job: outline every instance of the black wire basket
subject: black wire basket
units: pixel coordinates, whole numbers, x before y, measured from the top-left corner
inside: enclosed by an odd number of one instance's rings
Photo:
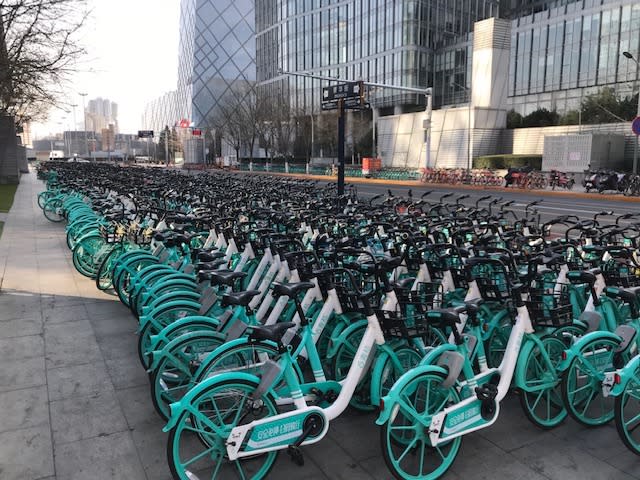
[[[381,328],[386,338],[401,338],[405,339],[418,338],[428,338],[431,334],[432,328],[427,321],[425,313],[414,312],[408,316],[403,315],[400,311],[396,311],[376,310],[376,314],[380,323]]]
[[[611,260],[601,267],[603,275],[608,286],[614,286],[626,288],[640,286],[640,278],[638,275],[638,268],[628,263]]]
[[[107,244],[116,243],[121,242],[124,237],[123,229],[118,225],[113,224],[108,226],[102,225],[99,228],[100,234]]]
[[[394,288],[398,301],[398,305],[394,311],[376,310],[376,314],[386,338],[402,338],[407,339],[419,337],[425,339],[432,337],[434,327],[429,324],[426,318],[426,311],[441,306],[442,302],[442,288],[439,282],[418,282],[417,284],[402,288],[398,287]]]
[[[378,290],[376,281],[374,277],[363,276],[358,272],[351,272],[357,282],[355,286],[351,277],[345,270],[337,270],[322,274],[318,277],[319,287],[325,296],[331,285],[335,288],[343,313],[365,313],[364,305],[357,292],[356,288],[362,292],[369,292],[372,290]],[[370,297],[370,303],[375,308],[379,303],[379,296],[377,293]]]
[[[471,266],[471,276],[476,282],[482,298],[486,301],[494,301],[505,302],[512,298],[510,274],[505,266],[499,262],[476,263]]]
[[[529,300],[525,301],[533,325],[539,327],[549,327],[556,328],[569,325],[573,322],[572,306],[570,300],[568,284],[561,284],[559,288],[531,289],[529,293]]]
[[[450,271],[456,288],[468,288],[465,271],[464,261],[455,247],[451,246],[440,249],[427,250],[424,254],[424,258],[430,272],[432,279],[442,281],[446,270]]]
[[[443,300],[442,287],[439,282],[418,282],[417,284],[402,288],[398,287],[394,288],[398,301],[398,307],[401,313],[406,316],[410,315],[414,312],[423,313],[432,308],[437,308],[441,306]]]

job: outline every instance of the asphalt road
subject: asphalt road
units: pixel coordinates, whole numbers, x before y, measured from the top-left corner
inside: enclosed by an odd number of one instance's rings
[[[358,196],[365,200],[379,194],[386,195],[390,189],[395,196],[406,196],[411,188],[414,199],[418,199],[426,192],[432,192],[425,197],[425,201],[436,202],[444,195],[450,193],[455,194],[445,200],[448,204],[463,195],[468,195],[469,197],[459,201],[466,206],[473,206],[479,198],[490,195],[494,198],[501,198],[502,202],[515,201],[508,208],[518,214],[524,214],[526,205],[535,201],[540,201],[536,208],[541,215],[542,221],[545,222],[562,215],[576,215],[582,220],[593,219],[595,214],[605,211],[614,211],[615,216],[599,216],[598,221],[602,223],[608,223],[615,222],[616,216],[621,215],[628,213],[640,213],[640,203],[630,202],[623,200],[612,200],[608,197],[599,198],[581,198],[569,192],[560,196],[548,196],[543,193],[532,193],[520,190],[509,191],[473,190],[453,186],[431,187],[418,187],[390,186],[375,184],[356,184]],[[574,193],[583,192],[581,188],[576,187]],[[479,204],[486,206],[491,200],[487,200]],[[627,220],[620,223],[629,223]]]

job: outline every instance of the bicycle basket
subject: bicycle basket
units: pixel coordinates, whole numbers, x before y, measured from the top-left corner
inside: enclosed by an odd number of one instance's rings
[[[528,309],[532,324],[539,327],[559,327],[569,325],[573,322],[572,307],[569,296],[569,284],[562,284],[560,289],[530,289],[529,300],[525,302]]]
[[[475,257],[468,262],[472,278],[476,281],[478,288],[483,299],[487,301],[506,301],[511,299],[511,289],[509,273],[506,267],[499,260]]]
[[[333,270],[327,273],[324,273],[318,277],[319,285],[324,295],[331,286],[335,288],[343,313],[365,313],[364,305],[358,296],[355,289],[351,278],[345,270]],[[370,277],[365,277],[356,272],[352,272],[357,282],[355,286],[362,292],[370,291],[377,288],[377,282],[373,281]],[[375,294],[370,300],[373,307],[379,303],[379,298]]]
[[[428,337],[430,328],[424,313],[416,313],[409,316],[403,316],[400,312],[396,311],[376,310],[376,314],[380,323],[381,328],[383,331],[385,338],[402,338],[407,339],[421,337]]]
[[[124,234],[124,230],[118,225],[111,225],[107,226],[101,225],[99,229],[100,234],[106,243],[115,243],[120,242],[123,238]]]
[[[424,313],[427,309],[440,307],[442,303],[442,291],[441,284],[437,282],[418,282],[413,289],[412,286],[404,288],[397,287],[394,289],[398,300],[398,304],[401,312],[404,316],[409,316],[415,313]]]
[[[601,269],[607,285],[627,288],[631,287],[640,286],[640,278],[637,274],[637,269],[635,266],[624,263],[620,263],[612,261],[605,264]]]

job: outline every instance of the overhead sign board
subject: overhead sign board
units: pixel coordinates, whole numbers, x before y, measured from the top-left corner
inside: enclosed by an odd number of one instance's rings
[[[340,108],[340,101],[345,109],[363,109],[370,108],[368,103],[365,100],[365,94],[363,82],[348,82],[322,88],[322,110],[335,110]]]
[[[154,131],[152,130],[139,130],[138,133],[138,138],[153,138],[154,134]]]
[[[362,82],[349,82],[340,84],[323,87],[322,94],[322,102],[329,102],[334,100],[352,98],[360,97],[364,94]]]
[[[339,102],[342,101],[345,109],[370,109],[370,104],[359,97],[357,98],[349,98],[342,100],[332,100],[327,102],[323,102],[321,106],[323,110],[335,110],[339,109]]]

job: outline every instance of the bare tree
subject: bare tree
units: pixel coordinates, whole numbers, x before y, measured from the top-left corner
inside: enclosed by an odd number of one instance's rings
[[[244,147],[252,159],[255,144],[258,140],[259,134],[257,123],[258,112],[259,108],[253,86],[248,84],[237,84],[219,100],[216,110],[216,115],[209,118],[208,125],[223,137],[225,142],[235,150],[237,158],[240,159],[240,152]]]
[[[286,158],[291,156],[295,140],[296,128],[296,124],[293,112],[291,108],[288,96],[279,91],[277,94],[263,98],[262,103],[257,120],[261,145],[273,156]]]
[[[77,42],[76,35],[87,17],[86,0],[0,0],[0,115],[9,115],[14,117],[17,125],[26,121],[45,118],[49,108],[57,103],[61,87],[67,82],[69,74],[74,71],[76,62],[85,51]]]

